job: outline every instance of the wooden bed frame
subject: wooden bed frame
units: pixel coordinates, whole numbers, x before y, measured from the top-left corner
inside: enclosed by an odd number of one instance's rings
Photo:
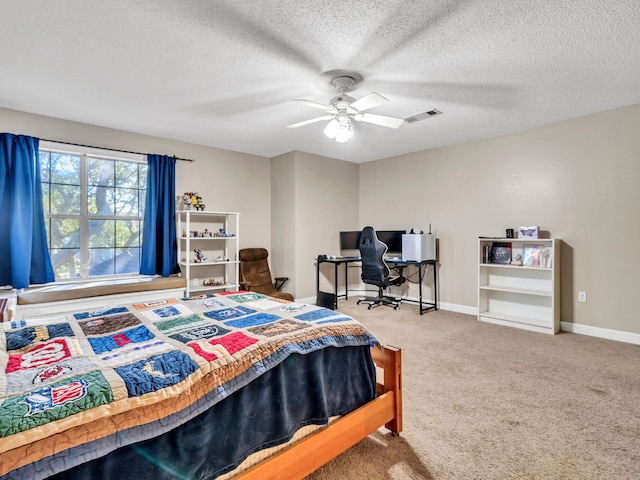
[[[401,349],[389,346],[371,348],[373,361],[383,372],[377,383],[377,397],[351,413],[334,421],[233,478],[243,480],[259,480],[282,479],[299,480],[310,474],[360,441],[383,425],[396,435],[402,431]]]

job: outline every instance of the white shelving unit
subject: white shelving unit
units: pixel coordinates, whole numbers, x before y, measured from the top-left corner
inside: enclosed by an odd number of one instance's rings
[[[478,320],[491,323],[521,328],[538,332],[554,334],[560,331],[560,239],[535,239],[487,238],[481,237],[478,241]],[[491,249],[495,242],[511,244],[511,254],[513,259],[518,254],[523,255],[523,247],[541,246],[547,254],[541,262],[543,266],[533,266],[491,263]],[[483,248],[489,252],[488,259],[483,253]]]
[[[186,210],[177,212],[178,258],[182,270],[182,274],[186,279],[185,296],[190,296],[208,292],[238,290],[239,286],[239,213],[233,212],[222,212]],[[206,257],[201,261],[197,261],[195,250],[199,250]],[[225,235],[221,236],[221,228]]]

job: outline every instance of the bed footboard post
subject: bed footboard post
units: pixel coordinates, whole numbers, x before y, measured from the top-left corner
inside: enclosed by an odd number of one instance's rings
[[[375,364],[383,370],[382,383],[378,385],[378,394],[393,393],[393,401],[394,419],[384,425],[393,433],[397,435],[402,431],[402,378],[401,349],[392,346],[380,345],[371,347],[372,358]]]
[[[397,348],[385,346],[383,349],[384,373],[384,380],[385,390],[394,392],[394,408],[395,412],[394,419],[385,425],[391,432],[397,435],[402,431],[402,387],[401,383],[402,379],[401,350]]]

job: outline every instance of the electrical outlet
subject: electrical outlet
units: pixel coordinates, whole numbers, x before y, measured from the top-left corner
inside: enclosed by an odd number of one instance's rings
[[[578,302],[586,303],[587,301],[587,292],[585,291],[579,291],[578,294]]]

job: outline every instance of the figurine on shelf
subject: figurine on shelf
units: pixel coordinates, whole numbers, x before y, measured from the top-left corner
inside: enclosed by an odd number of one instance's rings
[[[204,202],[201,196],[196,192],[191,194],[191,203],[192,205],[195,209],[200,211],[204,211],[205,207],[205,206]]]
[[[205,261],[206,260],[206,256],[202,253],[200,249],[194,249],[195,256],[194,263],[201,263]]]

